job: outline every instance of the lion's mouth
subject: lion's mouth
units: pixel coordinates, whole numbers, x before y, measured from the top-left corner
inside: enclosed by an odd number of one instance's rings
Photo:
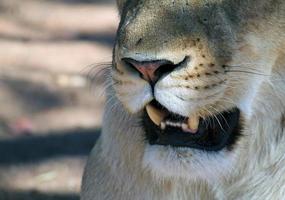
[[[209,151],[218,151],[226,147],[229,149],[235,144],[240,134],[241,125],[240,124],[240,113],[238,108],[234,108],[230,110],[227,110],[217,115],[207,117],[203,119],[197,116],[186,117],[169,112],[166,108],[162,106],[156,101],[153,101],[145,107],[145,115],[143,119],[143,123],[145,130],[147,139],[151,145],[168,145],[178,147],[186,147],[199,149]]]

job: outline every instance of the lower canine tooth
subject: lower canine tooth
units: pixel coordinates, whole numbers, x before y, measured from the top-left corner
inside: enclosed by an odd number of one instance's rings
[[[149,104],[146,106],[146,110],[148,115],[153,122],[158,126],[160,126],[161,123],[164,118],[166,117],[167,113],[165,111],[161,110],[160,110]]]
[[[195,133],[196,132],[197,132],[199,124],[199,117],[197,116],[192,116],[190,117],[189,117],[187,122],[188,124],[188,128]]]

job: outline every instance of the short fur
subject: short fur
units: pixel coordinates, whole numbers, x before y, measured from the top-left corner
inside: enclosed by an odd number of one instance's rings
[[[118,5],[121,15],[121,21],[117,35],[117,40],[114,50],[113,67],[110,71],[111,79],[108,85],[105,110],[102,135],[92,151],[84,173],[81,199],[86,200],[198,200],[208,200],[212,199],[225,200],[285,200],[285,47],[285,1],[279,0],[118,0]],[[191,149],[148,145],[140,123],[142,108],[154,98],[171,111],[186,116],[197,114],[201,116],[214,115],[232,107],[237,107],[241,110],[243,125],[242,136],[232,150],[224,150],[215,153]],[[166,59],[178,64],[186,55],[190,58],[186,66],[182,66],[158,81],[153,94],[150,85],[140,77],[138,73],[126,66],[121,58],[130,57],[137,60]]]

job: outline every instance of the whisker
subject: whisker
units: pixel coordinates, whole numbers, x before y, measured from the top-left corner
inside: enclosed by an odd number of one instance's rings
[[[101,97],[103,95],[105,90],[110,86],[111,80],[110,72],[112,65],[111,63],[98,63],[100,64],[95,64],[91,65],[86,68],[85,67],[85,72],[83,71],[88,82],[88,87],[90,91],[93,91],[96,86],[96,82],[103,82],[103,90],[100,94]]]
[[[231,68],[240,68],[250,70],[254,72],[257,71],[255,72],[261,73],[264,71],[257,69],[246,66],[235,66]]]
[[[203,119],[204,119],[206,123],[206,127],[213,126],[211,125],[212,121],[212,118],[208,117],[205,118],[204,116]],[[209,112],[207,108],[202,108],[201,109],[204,113],[204,111],[207,112],[211,117],[212,113]]]
[[[216,114],[215,114],[210,111],[209,110],[208,108],[207,110],[211,115],[212,116],[216,119],[220,127],[223,131],[225,131],[221,124],[219,119],[217,118]]]
[[[91,85],[96,81],[99,80],[103,80],[103,82],[107,79],[112,66],[112,63],[110,62],[105,62],[107,63],[102,63],[94,64],[90,65],[83,69],[81,73],[85,76]]]
[[[255,65],[257,63],[253,62],[246,62],[242,63],[236,63],[233,65],[225,65],[228,66],[236,66],[249,65],[253,65],[254,64]]]
[[[232,104],[235,105],[235,102],[230,98],[226,97],[222,97],[221,101],[222,100],[227,100],[227,102]]]
[[[271,75],[259,73],[249,71],[239,70],[227,70],[224,72],[229,73],[236,72],[237,73],[241,73],[250,74],[264,76],[270,77]]]
[[[218,114],[222,116],[222,117],[226,123],[226,124],[228,127],[229,129],[230,127],[227,121],[223,115],[223,113],[218,110],[213,106],[210,106],[211,108],[215,110]]]

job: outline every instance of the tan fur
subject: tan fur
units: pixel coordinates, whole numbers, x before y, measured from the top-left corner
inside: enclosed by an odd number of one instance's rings
[[[112,77],[107,93],[102,135],[92,151],[84,173],[81,199],[86,200],[201,200],[217,199],[222,200],[280,200],[285,199],[285,34],[285,1],[277,0],[118,0],[118,5],[121,15],[121,21],[114,50],[114,65],[110,73]],[[215,114],[235,106],[240,108],[244,125],[241,138],[231,151],[225,150],[217,154],[213,154],[196,150],[165,147],[151,147],[144,139],[144,132],[140,124],[141,111],[146,104],[153,99],[149,85],[123,63],[121,59],[128,56],[137,59],[168,59],[178,64],[187,55],[190,59],[187,65],[174,71],[157,83],[155,90],[155,98],[171,111],[187,116],[197,113],[202,116]]]

